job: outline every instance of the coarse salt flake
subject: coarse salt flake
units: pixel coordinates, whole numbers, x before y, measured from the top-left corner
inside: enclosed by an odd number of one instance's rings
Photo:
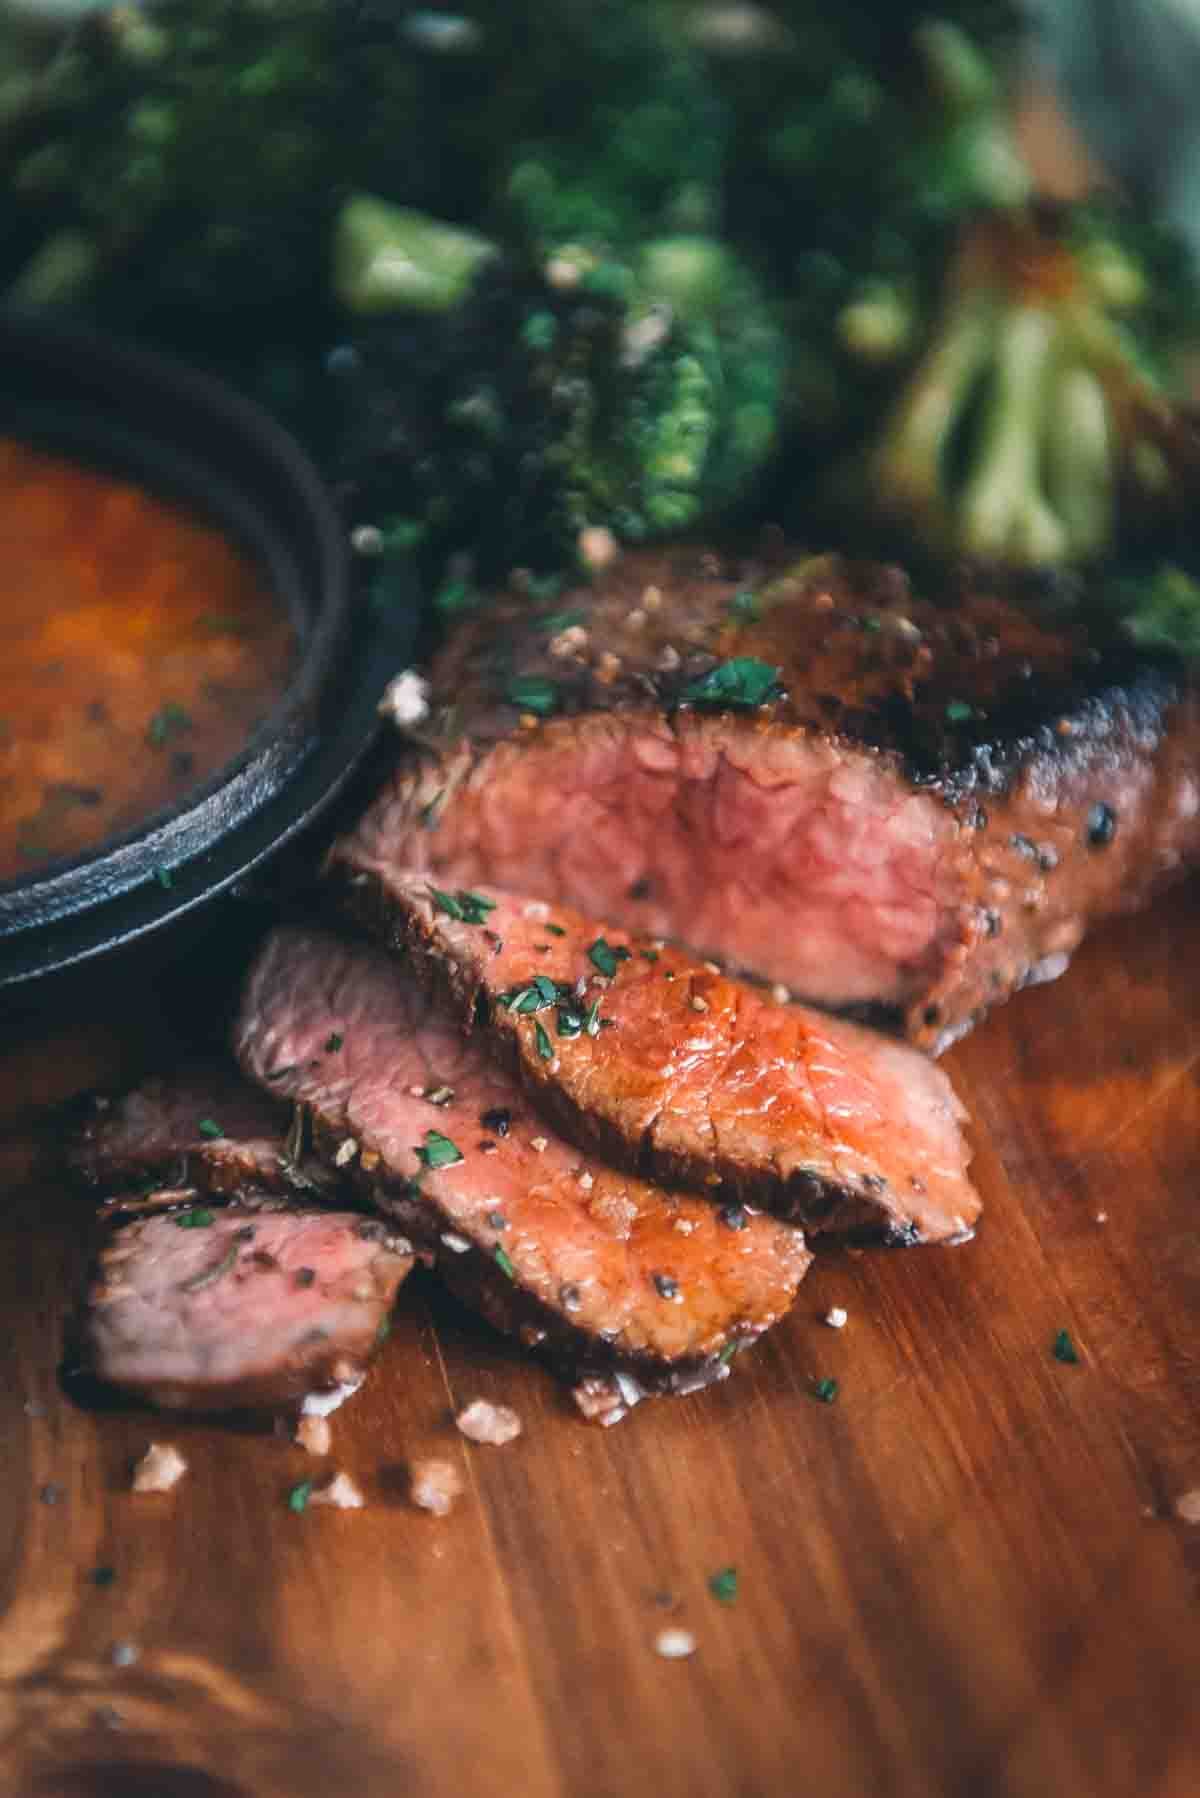
[[[834,1306],[826,1313],[824,1321],[830,1327],[834,1329],[843,1329],[848,1321],[848,1312],[843,1307]]]
[[[310,1505],[321,1505],[344,1509],[356,1509],[365,1507],[364,1495],[354,1480],[346,1472],[339,1471],[324,1486],[313,1491],[308,1501]]]
[[[356,1140],[348,1137],[342,1141],[337,1150],[334,1158],[336,1167],[343,1167],[353,1160],[358,1151],[358,1144]]]
[[[661,1629],[655,1640],[655,1651],[660,1657],[668,1659],[681,1659],[689,1657],[696,1652],[697,1644],[696,1639],[692,1632],[678,1627]]]
[[[506,1406],[493,1404],[483,1399],[476,1399],[457,1414],[455,1421],[459,1431],[471,1441],[482,1444],[503,1445],[517,1438],[522,1432],[522,1424],[515,1411]]]
[[[429,684],[415,669],[406,669],[394,677],[389,683],[378,705],[378,712],[402,730],[424,721],[429,712]]]
[[[156,1493],[170,1491],[187,1472],[188,1463],[174,1445],[152,1442],[135,1466],[132,1482],[133,1491],[143,1493]]]
[[[414,1462],[410,1469],[410,1497],[416,1506],[438,1516],[447,1515],[463,1489],[462,1477],[457,1467],[447,1460],[431,1458]]]

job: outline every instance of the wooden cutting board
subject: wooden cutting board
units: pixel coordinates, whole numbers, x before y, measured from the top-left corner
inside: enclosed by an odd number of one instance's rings
[[[1018,998],[947,1059],[974,1119],[985,1227],[963,1248],[821,1257],[791,1318],[706,1395],[649,1403],[612,1431],[587,1426],[537,1367],[417,1280],[365,1391],[334,1423],[335,1458],[368,1492],[365,1512],[289,1511],[285,1495],[314,1465],[286,1441],[126,1412],[78,1411],[55,1383],[64,1318],[82,1275],[81,1204],[46,1170],[36,1107],[84,1085],[162,1063],[178,1025],[167,984],[131,981],[67,996],[57,1016],[20,1024],[0,1053],[0,1107],[8,1120],[0,1266],[4,1447],[0,1463],[0,1791],[36,1798],[330,1798],[330,1794],[598,1798],[901,1798],[1194,1798],[1200,1790],[1200,1530],[1175,1508],[1200,1478],[1200,924],[1194,888],[1092,941],[1060,984]],[[461,1464],[467,1491],[451,1517],[437,1521],[406,1502],[405,1462],[436,1450]],[[451,1426],[451,1410],[477,1394],[516,1406],[525,1435],[505,1449],[468,1446]],[[153,1437],[179,1443],[191,1472],[171,1496],[133,1496],[128,1466]],[[654,1640],[666,1626],[695,1634],[691,1659],[661,1659]],[[735,1566],[736,1600],[719,1603],[707,1582]],[[1063,1328],[1078,1348],[1077,1366],[1051,1353]],[[835,1404],[813,1398],[822,1377],[840,1382]],[[850,1313],[840,1333],[821,1321],[832,1304]],[[206,979],[233,972],[215,952]]]

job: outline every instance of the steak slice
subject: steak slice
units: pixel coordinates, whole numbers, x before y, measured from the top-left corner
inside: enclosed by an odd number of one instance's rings
[[[414,1262],[408,1244],[392,1236],[383,1222],[350,1212],[293,1208],[262,1211],[233,1204],[220,1209],[162,1212],[138,1218],[114,1232],[100,1256],[83,1331],[85,1364],[99,1380],[164,1407],[208,1411],[286,1407],[295,1404],[321,1413],[331,1409],[360,1384],[401,1284]]]
[[[953,611],[915,599],[900,571],[821,557],[772,575],[689,552],[637,552],[555,601],[553,616],[520,594],[503,597],[461,626],[433,666],[430,717],[354,833],[331,852],[358,871],[427,874],[440,888],[490,886],[537,895],[652,936],[670,937],[831,1007],[887,1007],[920,1045],[939,1050],[1018,986],[1059,974],[1091,921],[1139,904],[1198,852],[1200,715],[1179,666],[1125,646],[1100,648],[987,595],[967,592]]]
[[[570,910],[481,889],[445,894],[423,880],[371,872],[366,883],[348,889],[355,911],[389,943],[407,951],[449,991],[468,1030],[479,1011],[531,1100],[572,1139],[634,1173],[699,1189],[712,1200],[752,1202],[815,1231],[853,1231],[901,1242],[959,1240],[969,1236],[981,1207],[965,1173],[970,1156],[959,1127],[964,1114],[945,1075],[914,1050],[827,1014],[776,1000],[677,949],[598,925]]]
[[[240,1193],[250,1188],[271,1192],[288,1190],[280,1159],[292,1108],[246,1081],[233,1066],[207,1060],[190,1062],[166,1077],[154,1077],[116,1099],[99,1098],[67,1151],[73,1170],[91,1185],[113,1192],[161,1180],[181,1189],[194,1185],[209,1193]]]
[[[583,1386],[584,1402],[615,1415],[614,1375],[626,1401],[641,1388],[683,1391],[724,1375],[735,1348],[758,1335],[787,1310],[810,1260],[801,1233],[768,1217],[672,1194],[608,1168],[571,1148],[534,1114],[515,1082],[386,951],[312,930],[281,927],[269,937],[248,980],[235,1039],[239,1060],[254,1079],[286,1065],[276,1086],[311,1110],[317,1152],[354,1179],[466,1300]],[[320,1057],[319,1046],[335,1033],[343,1044],[337,1056]]]

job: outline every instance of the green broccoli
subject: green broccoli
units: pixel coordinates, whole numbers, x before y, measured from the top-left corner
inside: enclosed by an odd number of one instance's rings
[[[505,574],[516,562],[551,569],[570,565],[580,531],[601,524],[630,541],[677,532],[726,512],[746,488],[773,448],[785,359],[784,341],[756,284],[732,252],[708,239],[676,237],[646,244],[632,263],[618,263],[581,248],[559,252],[546,267],[519,253],[488,252],[477,236],[357,197],[349,203],[337,236],[343,251],[338,287],[346,307],[364,318],[331,359],[340,398],[334,468],[357,516],[381,526],[386,541],[417,547],[431,572],[465,547],[482,575]],[[382,315],[380,266],[400,271],[390,288],[393,311]],[[372,224],[370,252],[363,256],[363,220]]]

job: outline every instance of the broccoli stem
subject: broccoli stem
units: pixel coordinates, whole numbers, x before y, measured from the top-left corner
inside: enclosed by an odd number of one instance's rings
[[[495,245],[476,233],[437,221],[422,213],[360,194],[345,202],[334,226],[334,293],[350,313],[365,315],[401,311],[437,312],[449,310],[465,299],[480,265],[499,254]]]
[[[947,441],[969,395],[992,350],[997,326],[997,305],[988,290],[970,290],[954,294],[930,349],[908,383],[885,431],[876,462],[876,482],[885,508],[925,537],[944,538],[952,526],[944,496],[944,459]]]
[[[963,546],[970,554],[1026,566],[1061,561],[1069,551],[1068,533],[1040,490],[1040,456],[1047,381],[1056,350],[1057,326],[1053,315],[1042,307],[1021,304],[1004,316],[997,327],[993,373],[981,420],[976,465],[964,491],[961,504],[961,535]]]
[[[1067,531],[1071,558],[1086,559],[1100,554],[1111,540],[1115,521],[1115,460],[1111,414],[1103,385],[1091,370],[1071,364],[1058,370],[1047,400],[1044,451],[1045,483],[1053,505]]]

